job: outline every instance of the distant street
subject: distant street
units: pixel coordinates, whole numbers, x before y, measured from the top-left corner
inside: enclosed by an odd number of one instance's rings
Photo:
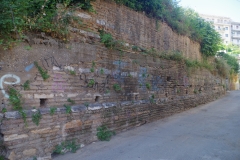
[[[131,130],[119,134],[112,138],[110,142],[97,142],[89,145],[81,149],[76,153],[70,153],[54,158],[54,160],[240,160],[240,91],[234,91],[229,93],[223,98],[205,105],[197,107],[173,116],[153,122]]]

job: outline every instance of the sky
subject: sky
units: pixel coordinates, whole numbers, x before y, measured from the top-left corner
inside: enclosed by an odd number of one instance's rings
[[[232,20],[236,22],[240,22],[240,0],[179,0],[179,5],[183,7],[188,7],[193,9],[199,13],[204,14],[208,14],[218,16],[222,16],[231,18]]]

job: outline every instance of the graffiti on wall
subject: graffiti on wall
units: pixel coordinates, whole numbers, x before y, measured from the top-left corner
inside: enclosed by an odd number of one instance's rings
[[[49,68],[55,66],[61,68],[63,67],[60,65],[59,64],[55,58],[54,56],[50,56],[48,57],[43,57],[45,58],[41,59],[41,62],[44,68],[47,70],[47,68]]]
[[[20,81],[21,81],[19,77],[13,74],[7,74],[3,76],[0,78],[0,88],[2,92],[2,94],[3,94],[5,98],[9,98],[9,96],[6,92],[4,88],[4,85],[2,84],[11,85],[12,85],[20,83]],[[11,82],[4,80],[8,78],[11,78],[15,80],[16,81]]]
[[[112,75],[114,78],[115,79],[116,79],[119,84],[123,84],[124,82],[124,77],[127,77],[129,74],[126,72],[122,72],[122,69],[128,66],[128,63],[124,62],[120,60],[116,60],[118,61],[114,61],[113,64],[116,66],[116,70],[112,71]]]
[[[138,79],[138,83],[140,86],[140,88],[145,90],[146,88],[145,83],[146,85],[146,79],[148,75],[147,74],[147,68],[143,67],[140,67],[140,69]]]
[[[65,87],[67,84],[67,82],[65,81],[60,73],[54,73],[53,77],[52,90],[54,92],[64,92],[65,88]]]
[[[159,77],[161,76],[155,75],[153,76],[152,77],[152,81],[151,79],[152,86],[152,90],[155,91],[160,91],[161,87],[161,85],[164,85],[164,81],[163,78]]]
[[[107,74],[105,78],[102,82],[98,82],[96,81],[91,77],[86,77],[88,76],[84,73],[82,73],[82,75],[81,73],[79,77],[80,81],[84,84],[80,86],[84,88],[86,88],[94,89],[94,90],[100,93],[106,92],[106,90],[110,89],[108,85],[109,84],[109,80],[111,76],[110,74]],[[91,81],[95,82],[93,83],[95,84],[90,84]]]

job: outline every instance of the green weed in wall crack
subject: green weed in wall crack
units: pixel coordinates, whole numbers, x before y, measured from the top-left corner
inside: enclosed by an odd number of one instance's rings
[[[89,87],[93,87],[95,83],[95,82],[92,78],[90,81],[89,79],[88,86]]]
[[[180,93],[180,91],[181,90],[177,89],[177,93]]]
[[[156,103],[155,99],[154,101],[155,95],[151,95],[149,99],[149,100],[151,104]]]
[[[66,100],[72,104],[75,104],[75,101],[70,98],[69,98]]]
[[[101,67],[100,72],[102,74],[104,74],[104,71]]]
[[[150,83],[146,83],[146,87],[149,91],[151,88],[151,84]]]
[[[44,80],[48,79],[50,77],[47,73],[47,71],[43,71],[45,70],[43,68],[39,66],[37,62],[34,62],[34,64],[38,70],[41,75],[43,79]]]
[[[69,74],[74,76],[75,74],[76,76],[76,72],[73,70],[69,70]]]
[[[37,112],[32,115],[32,121],[38,126],[40,121],[42,117],[41,113],[38,109]]]
[[[96,64],[93,60],[92,62],[92,67],[95,67],[96,65]]]
[[[108,49],[113,49],[115,47],[116,43],[111,34],[109,33],[104,32],[106,31],[100,30],[99,30],[101,42],[104,43],[105,47],[110,48]]]
[[[20,93],[14,88],[10,87],[8,91],[9,95],[9,101],[11,105],[12,105],[14,110],[19,112],[24,121],[26,127],[27,125],[26,118],[26,114],[23,110],[22,105],[22,97]]]
[[[71,114],[72,113],[71,106],[67,105],[64,104],[65,109],[66,107],[66,112],[67,114]]]
[[[30,81],[28,79],[23,85],[24,90],[30,90]]]
[[[51,107],[50,110],[50,115],[53,116],[57,110],[57,108],[55,107]]]
[[[96,134],[99,140],[104,141],[109,141],[114,134],[115,136],[115,132],[113,131],[111,131],[104,125],[100,126],[97,128],[97,134]]]
[[[133,45],[132,48],[133,51],[138,51],[139,49],[139,47],[135,45]]]
[[[113,89],[117,92],[122,90],[119,84],[114,84],[113,87]]]
[[[60,154],[66,154],[64,153],[71,151],[69,152],[75,153],[80,147],[80,146],[76,144],[76,140],[71,140],[73,141],[65,141],[60,144],[56,146],[55,147],[55,148],[53,152],[53,153]]]
[[[21,95],[17,90],[13,88],[9,88],[9,92],[8,90],[9,96],[9,101],[11,105],[12,105],[14,110],[18,110],[16,111],[22,110],[22,104],[21,100],[22,96]]]
[[[7,112],[7,109],[6,108],[2,108],[2,111],[0,112],[5,113]]]
[[[92,68],[94,67],[90,68],[90,72],[94,73],[92,72],[94,72],[94,68]]]
[[[197,94],[198,92],[198,90],[196,89],[194,89],[194,94]]]
[[[85,102],[84,105],[85,106],[88,108],[89,107],[89,103],[87,102]]]

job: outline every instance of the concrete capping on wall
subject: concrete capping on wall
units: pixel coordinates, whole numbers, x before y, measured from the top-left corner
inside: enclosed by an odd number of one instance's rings
[[[97,110],[106,109],[114,107],[122,107],[134,105],[148,104],[150,105],[154,103],[149,102],[151,101],[149,100],[136,100],[132,101],[115,102],[99,103],[92,103],[87,105],[89,106],[81,105],[74,105],[70,106],[71,108],[71,112],[73,113],[77,113],[87,111],[93,111]],[[173,97],[175,98],[170,100],[167,98],[165,98],[153,99],[155,105],[156,104],[163,104],[168,102],[169,101],[173,102],[175,101],[188,99],[190,98],[199,97],[199,93],[198,96],[194,95],[180,96]],[[45,115],[50,114],[50,108],[41,108],[39,109],[23,110],[26,114],[26,118],[29,118],[39,110],[41,114],[41,115]],[[4,119],[2,118],[13,119],[20,119],[22,118],[21,114],[17,111],[10,111],[12,112],[0,113],[0,120]],[[60,107],[56,108],[55,114],[58,113],[66,113],[66,107]],[[200,95],[204,95],[207,93],[204,93]]]
[[[96,110],[105,109],[113,107],[121,107],[133,105],[147,104],[151,104],[149,100],[140,100],[136,101],[132,101],[116,102],[98,103],[94,103],[90,104],[86,107],[85,105],[73,105],[69,107],[71,107],[71,111],[72,113],[76,113],[86,111],[92,111]],[[22,110],[26,113],[26,117],[29,118],[39,110],[42,116],[50,113],[50,108],[39,108],[41,109]],[[17,111],[10,111],[12,112],[7,112],[3,114],[0,114],[0,120],[4,118],[13,119],[20,119],[22,118],[21,114]],[[64,107],[58,107],[55,113],[66,113],[66,108]],[[160,99],[159,100],[162,102]],[[156,99],[155,100],[156,102]]]

